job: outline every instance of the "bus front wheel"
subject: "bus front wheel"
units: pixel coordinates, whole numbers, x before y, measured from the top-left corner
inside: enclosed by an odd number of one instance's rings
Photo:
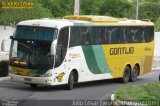
[[[128,66],[126,66],[124,70],[123,77],[121,79],[122,84],[123,83],[127,83],[129,81],[130,75],[130,67]]]
[[[66,89],[68,90],[72,90],[74,85],[74,76],[73,72],[71,72],[69,77],[68,84],[66,84]]]
[[[135,65],[131,73],[130,80],[131,82],[135,82],[137,79],[137,75],[138,77],[139,70],[137,65]]]

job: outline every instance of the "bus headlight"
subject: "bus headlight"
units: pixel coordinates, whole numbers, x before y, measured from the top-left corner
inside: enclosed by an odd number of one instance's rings
[[[45,74],[39,75],[39,77],[49,77],[53,75],[51,73],[47,73]]]

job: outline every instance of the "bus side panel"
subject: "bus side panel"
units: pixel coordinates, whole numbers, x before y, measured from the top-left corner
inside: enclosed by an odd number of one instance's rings
[[[144,51],[144,55],[143,53],[144,57],[144,62],[143,60],[144,64],[144,69],[143,73],[140,74],[144,74],[152,71],[152,66],[154,54],[154,41],[153,41],[149,43],[147,43],[145,44]]]
[[[66,58],[69,58],[66,60],[71,60],[69,61],[68,61],[66,66],[71,69],[76,69],[78,72],[78,82],[92,81],[95,80],[108,79],[112,78],[111,74],[109,73],[111,72],[106,61],[103,49],[101,45],[89,45],[85,46],[78,46],[70,48],[69,47],[68,53]]]
[[[112,75],[114,78],[118,78],[123,76],[123,73],[124,69],[128,63],[131,67],[131,71],[132,71],[135,64],[138,64],[140,67],[140,75],[147,73],[151,71],[153,55],[153,42],[150,43],[141,43],[123,44],[111,44],[103,45],[103,48],[105,52],[106,58],[108,60],[106,60],[109,66],[112,71]]]
[[[114,78],[119,78],[123,76],[124,69],[128,63],[131,67],[131,69],[132,71],[135,64],[139,64],[140,68],[140,75],[147,73],[151,71],[153,54],[153,42],[149,42],[151,43],[141,43],[121,44],[116,44],[96,45],[90,45],[78,46],[70,48],[69,49],[66,58],[66,60],[71,60],[66,62],[65,63],[66,69],[77,69],[79,77],[79,82],[89,81]]]
[[[130,64],[132,69],[133,65],[134,65],[134,58],[132,52],[134,52],[128,49],[132,46],[128,45],[120,44],[105,44],[107,45],[103,45],[103,48],[105,52],[105,54],[107,58],[106,58],[110,68],[111,68],[112,72],[111,75],[112,73],[113,78],[119,78],[123,76],[124,69],[127,64]]]

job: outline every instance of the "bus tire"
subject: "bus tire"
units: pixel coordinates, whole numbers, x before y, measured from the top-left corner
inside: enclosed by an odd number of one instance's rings
[[[136,64],[131,72],[130,79],[131,82],[135,82],[137,80],[138,72],[139,74],[139,69],[137,65]]]
[[[123,83],[127,83],[129,81],[130,75],[130,67],[128,66],[126,66],[124,70],[123,77],[121,79],[122,84]]]
[[[30,87],[33,88],[37,88],[37,84],[30,84]]]
[[[66,83],[66,89],[68,90],[72,90],[74,85],[74,76],[73,71],[72,71],[69,76],[68,83],[67,85]]]

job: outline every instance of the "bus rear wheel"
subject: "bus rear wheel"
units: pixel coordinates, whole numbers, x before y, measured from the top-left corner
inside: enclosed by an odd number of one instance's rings
[[[137,75],[138,77],[139,70],[137,65],[136,64],[131,72],[130,80],[131,82],[135,82],[137,79]]]
[[[71,72],[69,77],[68,84],[66,84],[66,89],[68,90],[72,90],[74,85],[74,76],[73,72]]]
[[[123,77],[121,79],[122,84],[123,83],[127,83],[129,81],[130,75],[130,67],[128,66],[126,66],[124,70]]]

